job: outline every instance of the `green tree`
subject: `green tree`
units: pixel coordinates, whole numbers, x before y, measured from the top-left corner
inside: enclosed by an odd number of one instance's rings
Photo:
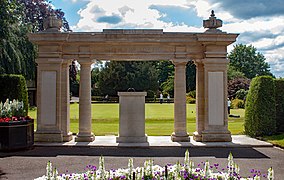
[[[230,66],[234,67],[235,70],[243,73],[247,78],[251,79],[257,76],[266,75],[273,76],[269,69],[270,68],[269,64],[264,60],[266,60],[264,56],[264,55],[259,52],[257,52],[257,49],[251,45],[247,46],[242,44],[239,44],[234,46],[234,48],[230,53],[228,57],[230,60]]]
[[[16,0],[22,8],[23,12],[24,12],[23,17],[23,23],[32,25],[32,31],[35,32],[42,31],[44,30],[43,26],[43,22],[45,18],[53,12],[57,15],[58,18],[62,19],[63,23],[63,28],[62,26],[63,31],[69,31],[70,29],[69,25],[65,17],[64,16],[64,12],[60,9],[52,9],[51,4],[50,6],[50,1],[42,0]]]
[[[20,18],[19,9],[15,1],[3,0],[0,4],[0,59],[0,72],[1,74],[8,73],[6,74],[14,73],[18,74],[22,72],[21,71],[22,61],[21,62],[22,55],[19,49],[18,48],[18,41],[17,34],[19,33],[18,26],[18,19]]]
[[[60,10],[53,10],[49,4],[43,0],[1,0],[0,7],[0,74],[22,74],[28,80],[34,80],[36,72],[36,65],[35,60],[37,52],[35,46],[28,40],[27,33],[43,30],[43,19],[49,14],[54,11],[56,15],[64,20],[64,25],[63,30],[69,30],[69,25],[64,17],[64,13]]]
[[[242,77],[238,78],[235,78],[231,80],[228,81],[228,97],[231,98],[236,98],[236,97],[238,93],[236,93],[240,90],[248,91],[246,90],[248,90],[250,85],[250,81],[249,79],[244,77],[245,78],[241,78]]]
[[[107,94],[112,96],[116,96],[118,91],[126,91],[130,88],[134,88],[137,91],[154,91],[154,92],[158,90],[158,74],[156,68],[156,62],[126,62],[108,61],[105,65],[101,70],[98,77],[98,81],[97,86],[102,96]]]
[[[173,95],[174,87],[174,73],[175,69],[174,64],[169,61],[161,61],[157,63],[157,67],[159,75],[159,84],[164,92],[168,92],[172,95]],[[191,61],[186,65],[186,91],[188,92],[196,89],[196,68],[195,64]]]
[[[168,81],[168,79],[172,77],[173,75],[174,77],[174,66],[172,62],[170,61],[158,61],[156,65],[158,71],[159,85],[163,84],[164,82]]]
[[[228,78],[228,82],[230,80],[232,80],[236,78],[245,78],[245,77],[244,73],[241,72],[235,69],[235,67],[231,65],[229,65],[228,68],[227,74]]]
[[[196,89],[196,65],[192,62],[194,61],[191,61],[187,63],[186,68],[186,92],[188,92],[192,91]]]

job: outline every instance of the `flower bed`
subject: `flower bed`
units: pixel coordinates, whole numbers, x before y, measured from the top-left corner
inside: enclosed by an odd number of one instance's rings
[[[9,151],[13,150],[24,149],[32,147],[34,143],[34,120],[28,116],[24,116],[25,112],[23,102],[20,102],[16,100],[11,101],[10,102],[8,98],[5,103],[0,102],[0,150],[3,151]]]
[[[100,156],[99,167],[97,170],[96,166],[91,165],[87,166],[88,171],[84,173],[80,173],[64,174],[59,175],[57,169],[52,167],[52,163],[50,162],[47,163],[46,171],[46,175],[35,179],[36,180],[80,180],[124,180],[189,180],[246,180],[260,180],[261,178],[270,180],[274,180],[274,173],[272,168],[268,168],[268,174],[261,174],[259,171],[254,174],[252,178],[246,178],[240,177],[239,172],[239,166],[233,161],[233,157],[231,153],[228,158],[228,163],[227,170],[224,169],[220,170],[217,163],[212,166],[211,167],[208,161],[202,164],[205,166],[202,168],[199,166],[194,168],[194,164],[189,158],[189,154],[187,150],[185,154],[184,164],[177,163],[173,165],[167,165],[163,167],[153,164],[153,160],[148,160],[144,162],[144,167],[140,167],[134,168],[133,163],[133,158],[129,159],[128,168],[124,169],[110,170],[106,170],[104,164],[104,158]]]

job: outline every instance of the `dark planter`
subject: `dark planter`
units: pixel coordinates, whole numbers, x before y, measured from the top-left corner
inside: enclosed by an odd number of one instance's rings
[[[30,120],[15,121],[7,122],[0,122],[0,150],[3,151],[11,151],[24,149],[28,149],[32,147],[34,143],[34,120],[32,119]]]

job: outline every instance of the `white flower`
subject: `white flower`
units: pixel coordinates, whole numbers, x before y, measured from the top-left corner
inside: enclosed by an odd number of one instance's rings
[[[274,180],[274,171],[272,167],[268,169],[268,173],[267,178],[269,180]]]

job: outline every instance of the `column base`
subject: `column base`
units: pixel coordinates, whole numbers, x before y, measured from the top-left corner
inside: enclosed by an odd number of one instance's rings
[[[95,138],[93,134],[94,133],[88,134],[81,134],[79,133],[75,138],[75,142],[91,142],[95,140]]]
[[[187,133],[183,135],[177,135],[174,133],[172,133],[171,138],[172,141],[175,142],[189,142],[190,140],[190,138],[188,134]]]
[[[201,142],[202,140],[202,136],[203,135],[199,134],[197,131],[193,133],[193,140],[198,141],[196,142]]]
[[[67,133],[69,134],[63,135],[63,140],[64,142],[68,142],[72,140],[72,132]]]
[[[231,142],[232,140],[231,134],[230,131],[218,132],[207,131],[203,131],[202,134],[202,142]]]
[[[34,141],[37,142],[63,142],[63,137],[62,133],[57,133],[59,132],[54,133],[40,132],[35,132],[34,137]]]
[[[140,137],[128,136],[124,136],[116,137],[116,142],[119,143],[148,143],[148,139],[147,135]]]

